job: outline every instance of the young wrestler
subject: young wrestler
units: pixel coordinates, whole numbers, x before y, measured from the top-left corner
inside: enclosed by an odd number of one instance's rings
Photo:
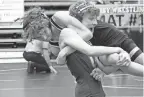
[[[95,80],[90,74],[94,68],[93,69],[92,64],[88,56],[84,54],[78,52],[75,58],[75,54],[74,56],[69,56],[70,59],[67,59],[70,61],[75,60],[74,63],[75,65],[72,64],[72,62],[68,63],[68,65],[73,67],[74,65],[74,68],[77,68],[76,72],[79,72],[79,74],[74,74],[76,77],[78,83],[80,83],[85,84],[82,86],[87,86],[84,88],[80,87],[81,91],[83,91],[83,93],[81,94],[79,94],[79,87],[76,91],[76,97],[88,97],[92,96],[97,97],[95,96],[104,97],[105,95],[105,94],[102,88],[101,82]],[[26,26],[24,25],[28,31],[24,31],[27,37],[33,37],[33,39],[42,40],[48,41],[50,39],[46,39],[51,35],[48,31],[38,31],[34,29],[36,25],[33,24],[33,22],[29,21],[28,25],[26,22]],[[89,37],[89,32],[91,32],[76,19],[72,17],[67,14],[68,18],[66,19],[71,19],[76,21],[73,23],[77,23],[79,28],[81,28],[80,30],[86,33],[86,39],[88,35]],[[53,41],[49,41],[54,44],[55,44],[54,41],[60,41],[59,40],[59,34],[61,33],[59,29],[59,32],[53,32],[57,30],[58,30],[53,24],[51,30],[53,31],[52,35],[52,39]],[[101,51],[101,48],[108,49],[112,51],[105,51],[103,54],[109,54],[117,52],[121,52],[121,50],[120,48],[106,47],[100,46],[102,47],[98,47]],[[91,45],[91,48],[97,50],[97,48],[97,47],[92,47]],[[94,52],[99,54],[97,55],[101,55],[99,52],[99,51]],[[71,23],[72,25],[72,21],[67,20]],[[84,60],[87,62],[83,63],[83,61]],[[82,57],[79,57],[77,58],[77,55]],[[90,87],[93,90],[89,90]],[[66,30],[68,29],[70,28],[66,28]],[[85,56],[84,58],[81,56]],[[78,86],[81,84],[76,85]],[[40,16],[36,17],[39,18],[39,17]],[[47,26],[48,28],[50,27],[48,26]],[[72,33],[69,34],[72,35]],[[113,50],[110,49],[114,48],[113,49]],[[45,22],[47,21],[42,21]],[[76,67],[79,66],[78,68]],[[84,74],[85,76],[82,75]],[[36,18],[35,20],[37,20]],[[43,26],[42,24],[41,26]],[[75,34],[74,32],[73,34]],[[46,37],[44,36],[48,36]],[[75,59],[76,57],[77,59]],[[72,70],[71,68],[70,70]],[[75,38],[75,35],[74,36]],[[88,67],[90,68],[87,68]]]
[[[81,24],[78,20],[68,15],[62,14],[66,17],[63,17],[63,19],[66,19],[66,24],[67,22],[66,26],[64,25],[62,26],[66,27],[62,31],[56,28],[56,26],[54,22],[59,22],[59,17],[58,20],[55,16],[53,19],[54,21],[52,27],[52,39],[51,43],[55,44],[55,41],[59,41],[60,47],[62,48],[64,47],[66,42],[70,44],[66,44],[82,52],[79,52],[78,51],[72,54],[67,57],[67,64],[71,72],[75,77],[77,81],[76,92],[76,97],[92,97],[90,96],[97,97],[104,97],[105,95],[105,94],[102,88],[101,82],[95,80],[90,74],[94,68],[93,69],[93,65],[89,57],[87,55],[83,54],[86,53],[89,55],[94,54],[99,56],[100,55],[110,54],[115,53],[119,53],[123,51],[121,48],[117,47],[112,47],[96,46],[92,46],[88,45],[85,41],[83,41],[79,35],[80,35],[80,31],[87,32],[85,33],[89,32],[86,27]],[[40,40],[44,39],[43,34],[46,34],[47,34],[47,30],[46,33],[43,32],[43,33],[38,32],[39,37],[33,37]],[[95,7],[91,6],[92,10],[89,12],[91,17],[92,15],[91,14],[97,12],[97,8],[96,10]],[[65,21],[61,21],[63,22],[59,24],[64,24],[65,22]],[[79,47],[80,44],[85,47]],[[76,27],[72,25],[72,24],[76,25]],[[70,20],[75,20],[75,22]],[[69,25],[67,28],[67,23]],[[60,32],[56,32],[56,30],[58,31]],[[90,3],[87,4],[91,5]],[[94,19],[90,20],[93,21],[93,20]],[[31,34],[36,34],[34,33],[33,33]],[[79,33],[77,33],[78,31]],[[71,40],[72,38],[72,42]],[[90,49],[90,53],[89,51]],[[93,23],[92,24],[93,26]],[[91,24],[90,25],[91,27]],[[80,28],[82,29],[79,29]],[[86,38],[87,40],[87,37]]]
[[[100,68],[105,71],[104,72],[108,74],[108,72],[113,72],[119,69],[123,69],[121,70],[123,71],[130,74],[138,76],[143,76],[143,66],[142,66],[139,64],[132,62],[128,62],[118,63],[120,58],[124,55],[128,57],[130,56],[127,54],[128,53],[124,51],[122,54],[116,54],[116,53],[111,55],[107,55],[105,56],[99,57],[99,61],[100,59],[104,65],[108,65],[109,66],[109,65],[113,65],[113,69],[112,67],[111,70],[108,66],[108,68],[105,68],[105,70],[103,65],[103,69],[102,68]],[[93,28],[90,25],[92,21],[91,20],[95,21],[92,19],[95,18],[97,22],[96,17],[95,17],[90,16],[87,12],[87,15],[85,10],[88,10],[89,6],[88,7],[86,6],[88,2],[82,1],[79,2],[75,4],[70,7],[70,15],[74,16],[75,17],[80,20],[83,24],[89,28]],[[61,34],[61,37],[59,38],[64,37],[65,40],[63,44],[71,46],[76,49],[88,55],[96,55],[93,51],[92,53],[92,49],[88,48],[86,45],[82,45],[82,44],[79,39],[78,41],[76,38],[74,39],[70,37],[66,36],[65,37],[66,32],[68,32],[68,30],[66,31],[63,31],[60,33],[65,32],[65,34]],[[125,37],[127,38],[125,34],[121,33],[116,33],[118,34],[114,34],[114,37],[113,39],[115,39],[113,43],[118,42],[119,42],[119,40]],[[59,54],[58,58],[61,58],[66,55],[70,54],[71,53],[67,51],[70,51],[70,48],[67,47],[63,49]],[[107,31],[111,31],[111,29],[105,29],[110,26],[108,25],[107,24],[106,28],[102,26],[100,26],[100,29],[104,28],[103,30],[109,32]],[[98,33],[101,33],[101,35],[103,35],[103,33],[101,31],[101,30],[97,30]],[[123,37],[118,37],[116,40],[115,35],[120,35]],[[102,36],[100,36],[99,36],[94,33],[95,36],[97,37],[102,38]],[[105,41],[104,37],[103,40],[99,40],[98,42],[102,42],[102,44],[104,40]],[[126,67],[122,68],[118,66],[118,65],[122,66],[128,66]],[[80,44],[80,45],[73,42],[81,43]],[[108,43],[106,41],[104,46]],[[110,35],[113,35],[113,34],[110,33]],[[117,66],[119,67],[114,67],[115,66],[117,65]],[[68,38],[66,41],[66,37]],[[110,39],[109,37],[106,39]],[[94,45],[98,45],[100,44],[96,44]],[[109,35],[108,33],[107,37]],[[110,45],[109,45],[107,46],[112,46]],[[109,50],[107,49],[106,49],[104,50]],[[110,42],[112,42],[111,40]],[[72,31],[71,32],[72,34]],[[105,32],[104,34],[105,35]],[[67,41],[68,40],[70,41]],[[74,43],[71,43],[72,42]],[[117,46],[118,48],[118,45]],[[72,49],[71,50],[72,52]],[[86,49],[88,50],[85,50]],[[92,54],[89,54],[90,53]]]
[[[99,56],[100,55],[111,54],[116,52],[118,53],[124,50],[118,48],[99,46],[91,46],[84,42],[79,35],[82,35],[89,32],[80,22],[74,18],[70,16],[69,15],[68,13],[64,12],[57,12],[57,13],[53,15],[51,19],[52,29],[52,41],[50,41],[51,45],[57,45],[58,47],[58,43],[55,43],[59,41],[60,47],[61,48],[63,48],[64,47],[66,42],[69,43],[68,45],[81,51],[81,52],[77,51],[67,57],[67,65],[72,74],[73,75],[75,76],[77,83],[75,93],[75,97],[104,97],[105,95],[104,90],[103,92],[102,86],[100,81],[96,81],[90,74],[94,68],[92,62],[93,64],[93,60],[91,61],[89,57],[85,54],[89,54],[88,55],[95,53],[94,54]],[[90,17],[92,16],[91,24],[88,25],[92,28],[95,24],[95,17],[94,19],[93,17],[97,16],[93,13],[97,12],[97,8],[96,8],[91,4],[89,3],[87,4],[91,6],[88,8],[93,9],[89,12],[88,13]],[[82,38],[86,41],[88,41],[88,39]],[[60,50],[54,50],[58,52]],[[81,47],[77,46],[80,45]],[[82,51],[84,53],[81,53]],[[86,31],[84,30],[86,29]],[[86,32],[87,30],[88,32]],[[72,42],[71,40],[72,38]],[[56,52],[55,54],[57,54]],[[80,27],[81,26],[83,27]],[[81,29],[82,28],[84,29]],[[78,47],[80,48],[77,48]]]

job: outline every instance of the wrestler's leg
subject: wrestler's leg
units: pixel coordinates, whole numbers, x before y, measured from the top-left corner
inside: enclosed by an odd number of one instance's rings
[[[43,57],[40,53],[32,52],[24,52],[23,57],[24,55],[24,58],[28,61],[34,62],[35,63],[34,66],[38,69],[40,70],[38,71],[45,71],[50,72],[50,69],[48,65]]]
[[[97,64],[99,69],[101,69],[104,73],[108,75],[109,74],[116,72],[119,69],[119,67],[115,65],[117,63],[114,61],[115,59],[113,59],[114,57],[113,56],[115,56],[116,54],[113,54],[109,56],[108,55],[100,56],[99,57],[95,57],[95,60]],[[115,57],[117,59],[117,58]],[[115,65],[115,66],[114,66]]]
[[[119,55],[116,53],[113,54],[101,56],[98,57],[102,63],[106,66],[116,66],[117,63],[119,59]]]
[[[77,51],[71,54],[72,55],[67,56],[67,65],[69,69],[70,70],[72,75],[74,75],[74,78],[75,76],[77,82],[75,92],[75,97],[105,97],[105,94],[102,87],[101,82],[94,79],[90,74],[91,72],[94,68],[93,68],[90,60],[88,56]]]
[[[128,66],[122,67],[119,68],[124,72],[135,76],[139,76],[143,77],[143,74],[144,66],[140,64],[134,62],[130,62],[132,63],[127,67]]]
[[[112,54],[110,55],[104,56],[100,56],[99,58],[100,62],[104,65],[103,70],[105,72],[112,72],[116,70],[117,69],[119,68],[115,68],[113,64],[113,63],[117,63],[118,59],[117,61],[118,57],[118,55],[116,54]],[[140,64],[134,62],[130,62],[132,63],[128,66],[119,66],[120,69],[124,72],[128,73],[132,75],[139,76],[143,76],[143,70],[144,66]],[[109,65],[112,64],[111,66]]]

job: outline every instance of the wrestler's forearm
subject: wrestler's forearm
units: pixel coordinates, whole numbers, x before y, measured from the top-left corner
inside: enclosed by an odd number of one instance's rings
[[[120,53],[122,49],[118,47],[113,47],[99,46],[90,46],[90,45],[86,47],[87,46],[83,46],[80,44],[78,44],[71,47],[75,47],[75,49],[71,48],[70,46],[66,46],[65,48],[65,52],[67,56],[68,55],[74,52],[75,50],[76,49],[87,55],[92,56],[100,56],[110,54],[116,53]]]
[[[70,47],[71,46],[67,46],[62,49],[62,51],[63,49],[65,54],[63,54],[64,56],[62,57],[65,57],[70,54],[76,51],[76,50]]]
[[[107,75],[112,73],[117,70],[117,68],[112,66],[105,66],[102,70],[106,75],[107,73]]]
[[[116,70],[117,68],[118,67],[108,66],[104,66],[103,64],[99,63],[98,64],[98,68],[100,68],[104,73],[108,75],[109,74],[110,74]]]
[[[114,47],[98,46],[91,46],[84,41],[75,31],[67,28],[66,30],[66,28],[61,31],[61,36],[63,39],[64,44],[65,44],[85,54],[91,56],[99,56],[109,54],[116,53],[120,53],[122,49],[118,47]]]
[[[116,53],[120,53],[122,49],[118,47],[113,47],[99,46],[89,46],[87,49],[86,46],[83,50],[83,54],[84,53],[90,56],[100,56],[110,54]]]

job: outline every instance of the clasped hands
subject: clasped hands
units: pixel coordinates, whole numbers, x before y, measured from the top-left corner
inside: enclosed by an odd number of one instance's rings
[[[112,65],[117,67],[118,66],[124,66],[122,67],[127,66],[129,66],[131,64],[131,60],[129,54],[127,52],[123,51],[118,54],[119,59],[117,63],[114,65]],[[97,68],[93,69],[93,70],[90,75],[96,80],[101,81],[102,81],[103,77],[104,77],[105,73],[98,68]]]
[[[121,51],[118,55],[118,59],[119,58],[117,62],[114,66],[129,66],[131,62],[130,56],[126,51],[122,50]],[[90,75],[94,78],[99,81],[101,81],[105,74],[105,73],[98,68],[97,68],[93,69],[93,70]],[[62,65],[66,64],[66,55],[64,51],[61,51],[58,56],[56,60],[57,62],[57,64]]]

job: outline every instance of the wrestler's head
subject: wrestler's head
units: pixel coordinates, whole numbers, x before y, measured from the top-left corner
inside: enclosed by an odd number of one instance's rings
[[[90,3],[88,0],[87,1],[83,0],[81,1],[79,1],[73,4],[69,7],[69,14],[74,17],[76,18],[80,21],[86,26],[89,28],[90,28],[96,25],[97,23],[97,18],[99,15],[100,11],[97,7],[96,9],[95,3],[91,1]]]
[[[44,41],[49,41],[51,37],[50,22],[48,17],[44,14],[44,10],[43,10],[39,7],[35,7],[31,9],[24,15],[23,22],[23,27],[24,33],[22,35],[24,39],[29,40],[36,39]]]

